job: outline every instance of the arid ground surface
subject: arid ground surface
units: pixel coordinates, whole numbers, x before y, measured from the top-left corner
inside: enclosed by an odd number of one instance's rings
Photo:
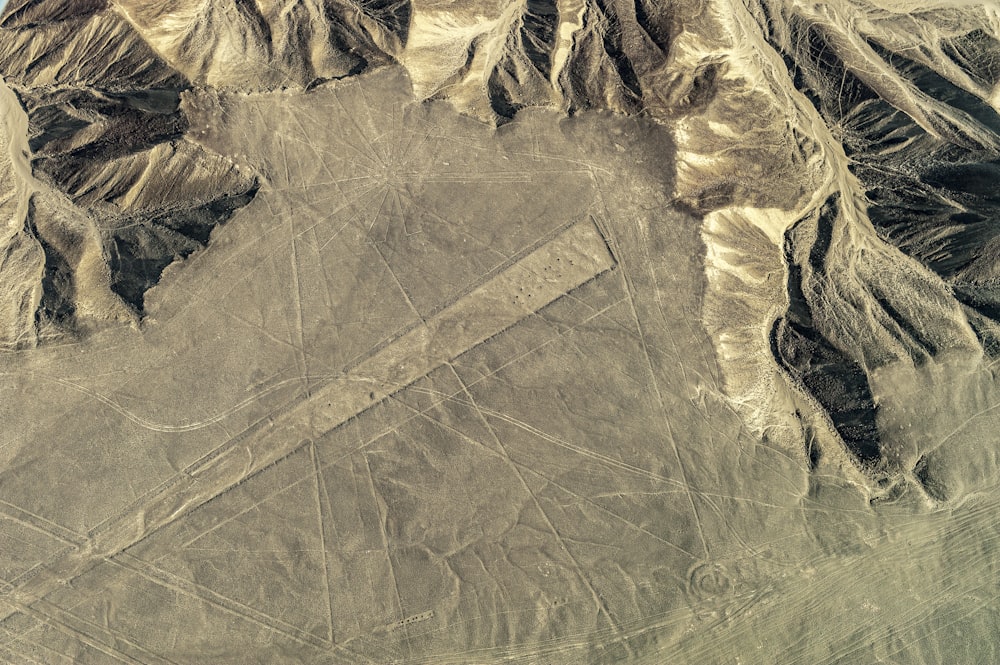
[[[12,663],[674,664],[992,663],[1000,650],[1000,439],[1000,219],[1000,11],[988,4],[853,0],[809,5],[795,0],[436,2],[43,0],[10,0],[0,20],[0,207],[5,223],[0,248],[0,661]]]

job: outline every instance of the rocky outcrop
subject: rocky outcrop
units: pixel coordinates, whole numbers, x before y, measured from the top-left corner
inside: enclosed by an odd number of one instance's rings
[[[637,3],[602,0],[525,0],[508,5],[503,12],[488,20],[464,18],[452,11],[415,10],[414,35],[418,42],[425,32],[452,37],[444,42],[451,46],[437,51],[438,60],[452,59],[459,48],[465,58],[449,72],[431,56],[403,61],[418,70],[413,74],[430,96],[450,100],[464,110],[494,122],[505,123],[522,107],[552,106],[573,113],[589,109],[611,110],[623,113],[639,113],[657,77],[662,74],[672,40],[678,29],[675,7],[643,0]]]
[[[6,293],[0,345],[14,347],[36,344],[39,339],[110,321],[139,321],[145,292],[156,284],[165,266],[207,245],[211,230],[252,199],[258,187],[255,176],[188,139],[189,123],[180,103],[184,91],[200,85],[247,92],[307,87],[323,80],[348,76],[390,61],[406,42],[409,19],[408,2],[356,3],[316,0],[285,3],[236,0],[156,3],[96,0],[67,3],[44,0],[12,0],[0,20],[0,74],[17,96],[9,101],[7,136],[28,140],[24,148],[11,147],[4,193],[11,224],[3,242],[0,285]]]

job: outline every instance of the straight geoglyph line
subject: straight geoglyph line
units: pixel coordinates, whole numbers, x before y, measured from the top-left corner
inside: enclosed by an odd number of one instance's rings
[[[0,622],[22,607],[27,607],[88,570],[123,551],[319,437],[336,428],[452,360],[531,315],[576,288],[616,265],[607,243],[591,219],[573,225],[393,341],[256,430],[237,436],[189,467],[156,494],[108,523],[79,548],[42,567],[15,590],[0,594]]]

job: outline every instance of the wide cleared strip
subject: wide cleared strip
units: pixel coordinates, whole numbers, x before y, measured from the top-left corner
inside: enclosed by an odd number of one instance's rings
[[[507,329],[616,265],[605,240],[591,219],[574,224],[430,318],[426,319],[264,426],[234,438],[192,466],[150,498],[103,526],[83,547],[54,561],[6,596],[14,607],[0,615],[0,621],[19,605],[25,607],[109,557],[115,555],[328,432],[336,428],[472,348]]]

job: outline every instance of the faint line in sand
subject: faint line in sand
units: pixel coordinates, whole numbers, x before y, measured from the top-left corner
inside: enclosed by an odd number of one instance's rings
[[[29,607],[51,592],[281,460],[318,437],[337,428],[441,366],[500,333],[616,265],[605,240],[591,219],[571,226],[429,318],[421,322],[302,401],[254,431],[237,436],[186,469],[156,495],[106,523],[79,550],[68,553],[40,569],[16,589],[4,594],[0,601],[9,599],[6,609],[0,609],[0,622],[22,607]]]

